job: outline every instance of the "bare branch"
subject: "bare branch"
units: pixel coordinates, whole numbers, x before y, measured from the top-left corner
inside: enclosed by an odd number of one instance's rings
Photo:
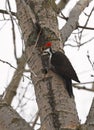
[[[28,88],[29,82],[25,88],[23,93],[19,93],[18,103],[15,109],[16,110],[23,107],[27,104],[27,101],[24,102],[26,103],[22,104],[23,101]],[[21,95],[21,96],[20,97],[20,95]]]
[[[73,83],[73,87],[79,89],[86,90],[87,91],[94,92],[94,88],[87,88],[84,86],[79,86],[80,83],[80,85],[85,84],[83,85],[87,84],[91,84],[94,83],[92,80],[91,82],[87,82],[79,83]]]
[[[89,61],[89,63],[91,64],[93,71],[94,69],[94,62],[93,64],[90,58],[89,52],[87,50],[87,57]]]
[[[14,54],[16,61],[18,60],[17,56],[16,52],[17,54],[16,47],[16,40],[15,31],[15,27],[12,14],[11,13],[11,8],[9,0],[7,0],[8,5],[9,9],[9,12],[7,9],[8,14],[9,13],[12,25],[12,30],[13,38],[14,50]]]
[[[11,104],[12,101],[14,96],[16,95],[16,91],[17,89],[23,74],[26,63],[25,56],[26,55],[22,55],[22,56],[19,60],[18,66],[15,72],[14,73],[13,77],[7,89],[6,94],[4,98],[5,101],[9,104]],[[13,65],[12,67],[14,68]],[[10,64],[9,63],[9,65],[10,65]]]
[[[60,13],[63,8],[64,10],[64,8],[68,2],[70,0],[59,0],[61,1],[57,4],[57,8],[58,12],[57,10],[58,14]]]
[[[94,92],[94,89],[90,89],[85,87],[86,86],[80,86],[82,87],[74,85],[72,86],[75,88],[76,88],[80,90],[81,89],[82,90],[91,91],[89,92]]]
[[[4,14],[8,14],[9,16],[9,13],[5,10],[0,9],[0,13]],[[11,10],[11,14],[16,17],[17,17],[16,12],[12,12]]]
[[[57,14],[59,14],[64,7],[65,7],[69,0],[59,0],[61,1],[57,4],[56,5],[55,0],[49,0],[49,3],[52,8],[56,13]]]
[[[68,38],[71,34],[73,30],[75,30],[77,28],[79,16],[85,8],[85,7],[89,6],[88,5],[91,1],[92,0],[87,0],[83,1],[85,0],[81,0],[77,2],[77,3],[70,13],[69,18],[67,22],[63,28],[61,30],[61,36],[63,41],[63,45],[64,43]]]
[[[3,64],[4,63],[8,64],[9,66],[15,69],[17,68],[15,67],[10,63],[1,59],[0,60]]]
[[[75,83],[72,85],[76,86],[80,84],[90,84],[94,83],[93,81],[89,81],[91,82],[86,82],[76,83],[75,85]]]
[[[90,27],[86,27],[84,26],[78,25],[78,28],[81,28],[85,30],[85,29],[90,30],[94,30],[94,28]]]
[[[2,63],[5,63],[7,64],[14,69],[18,69],[15,67],[10,63],[1,59],[0,60]],[[30,72],[35,76],[33,77],[37,77],[37,75],[31,70],[26,70],[23,72]],[[23,74],[23,76],[30,80],[32,79],[27,76]],[[19,59],[18,58],[18,60],[19,60]]]
[[[36,117],[31,128],[34,129],[35,126],[39,117],[39,110],[36,114]]]
[[[84,26],[85,27],[86,27],[89,21],[90,17],[94,10],[94,6],[90,13]],[[79,40],[79,45],[81,42],[82,36],[83,30],[84,32],[84,28],[83,27],[79,36],[78,34],[79,38],[78,36]]]
[[[68,44],[63,45],[65,46],[76,47],[80,47],[88,43],[93,40],[94,40],[94,37],[80,44],[74,45]],[[77,41],[73,40],[74,42],[79,43]]]
[[[94,28],[93,27],[89,27],[80,25],[77,25],[77,28],[81,28],[85,30],[94,30]],[[64,16],[62,12],[61,11],[61,15],[57,16],[60,17],[62,19],[66,20],[67,22],[69,18]]]

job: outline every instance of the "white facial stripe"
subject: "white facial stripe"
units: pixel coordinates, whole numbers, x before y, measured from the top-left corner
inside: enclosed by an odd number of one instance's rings
[[[53,53],[51,53],[49,48],[48,48],[44,50],[42,55],[46,55],[49,54],[51,58],[52,54]]]

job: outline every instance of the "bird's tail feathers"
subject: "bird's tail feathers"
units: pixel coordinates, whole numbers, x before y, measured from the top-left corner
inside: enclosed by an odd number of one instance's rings
[[[73,92],[72,86],[72,82],[71,79],[65,79],[66,83],[66,88],[68,93],[70,97],[74,97]]]

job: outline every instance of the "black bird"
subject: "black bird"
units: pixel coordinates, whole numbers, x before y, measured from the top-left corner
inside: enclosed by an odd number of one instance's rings
[[[72,83],[72,79],[73,80],[77,82],[80,82],[74,69],[68,58],[67,58],[65,54],[60,51],[53,52],[50,44],[52,43],[49,42],[45,44],[46,47],[48,43],[49,48],[50,47],[49,51],[50,49],[51,56],[50,61],[56,72],[58,74],[63,78],[65,79],[66,83],[66,88],[70,97],[74,96],[73,95]]]
[[[66,83],[66,88],[68,92],[70,97],[73,96],[72,83],[71,79],[72,80],[73,80],[77,82],[80,82],[74,69],[69,60],[62,52],[58,51],[54,53],[53,52],[51,59],[51,63],[55,68],[56,72],[65,79]]]

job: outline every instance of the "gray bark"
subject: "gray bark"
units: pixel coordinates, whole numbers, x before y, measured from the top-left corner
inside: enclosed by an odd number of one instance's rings
[[[61,32],[61,37],[64,45],[65,41],[67,41],[67,40],[73,31],[77,28],[78,24],[79,17],[82,12],[89,4],[92,0],[82,0],[78,1],[78,2],[75,6],[70,13],[68,20],[65,25],[66,26],[62,27]]]
[[[49,40],[53,43],[52,47],[54,50],[58,50],[62,49],[60,46],[61,42],[59,38],[60,38],[60,33],[58,29],[58,25],[56,17],[56,13],[51,6],[48,1],[44,0],[16,0],[17,8],[17,15],[19,22],[19,24],[22,30],[25,43],[26,51],[25,49],[28,64],[32,73],[33,70],[32,79],[35,88],[36,98],[38,105],[39,109],[39,113],[41,121],[41,130],[64,130],[65,128],[71,130],[71,129],[75,129],[76,130],[76,128],[79,124],[79,120],[77,112],[75,103],[74,98],[70,98],[65,88],[65,84],[64,80],[50,70],[49,70],[47,74],[44,74],[42,70],[43,70],[43,67],[41,57],[41,53],[38,47],[36,46],[35,45],[37,37],[36,34],[35,22],[37,22],[40,24],[41,28],[45,30],[46,31],[45,35],[47,39],[49,37]],[[25,130],[29,130],[31,129],[29,125],[22,119],[19,116],[10,106],[8,106],[5,102],[1,101],[0,106],[0,117],[0,129],[5,130],[11,130],[15,129],[19,130],[21,129]],[[70,16],[68,22],[69,25],[70,26],[65,25],[62,29],[62,38],[64,43],[76,27],[77,21],[80,14],[83,9],[90,2],[92,1],[88,0],[86,1],[79,1],[82,2],[87,2],[83,4],[85,4],[86,5],[81,8],[77,8],[78,13],[76,15],[76,20],[71,20],[72,17],[73,19],[74,13],[70,12]],[[93,104],[92,106],[87,121],[87,125],[93,121]],[[77,129],[78,130],[86,130],[87,126],[82,126]],[[54,34],[49,36],[49,32],[48,30],[50,30],[50,32],[54,32],[52,33]],[[42,42],[46,43],[45,42],[45,39],[44,36]],[[88,127],[89,130],[93,130],[91,126],[89,127],[91,128]],[[53,37],[57,37],[54,40]],[[69,27],[69,31],[68,32],[68,27]]]
[[[41,122],[41,130],[49,130],[47,129],[53,130],[57,130],[63,128],[75,128],[79,123],[78,114],[77,114],[75,102],[73,98],[70,98],[65,88],[65,84],[64,80],[60,78],[57,74],[53,73],[50,69],[49,71],[46,75],[42,72],[43,68],[41,58],[41,54],[37,47],[34,48],[34,45],[28,46],[26,45],[27,46],[26,51],[29,66],[31,70],[33,70],[37,76],[36,78],[33,74],[32,76],[32,80],[35,87],[36,99],[38,104]],[[17,5],[18,17],[21,28],[24,35],[25,44],[27,43],[28,36],[34,32],[34,26],[32,23],[30,14],[28,13],[30,9],[29,4],[32,8],[32,3],[33,5],[33,11],[31,12],[34,12],[36,21],[40,24],[41,28],[48,28],[53,32],[54,36],[55,36],[59,38],[58,22],[57,24],[56,14],[49,4],[49,2],[45,2],[44,0],[33,0],[29,1],[25,0],[25,3],[24,3],[20,0],[16,0]],[[54,50],[59,50],[60,46],[60,40],[57,39],[52,41]],[[47,38],[49,34],[49,31],[46,35]],[[51,39],[48,40],[50,40],[53,38],[50,36]],[[45,44],[45,38],[43,41],[44,41]],[[31,36],[33,39],[32,35]],[[33,53],[32,51],[33,49]]]
[[[85,123],[87,126],[88,130],[93,130],[94,128],[94,97],[92,103],[88,116],[87,117],[86,123]]]
[[[7,103],[1,100],[0,101],[0,130],[31,130],[31,128],[27,122],[25,122],[25,120],[21,118],[15,110],[12,109],[14,108],[12,108],[8,105],[7,104]]]

